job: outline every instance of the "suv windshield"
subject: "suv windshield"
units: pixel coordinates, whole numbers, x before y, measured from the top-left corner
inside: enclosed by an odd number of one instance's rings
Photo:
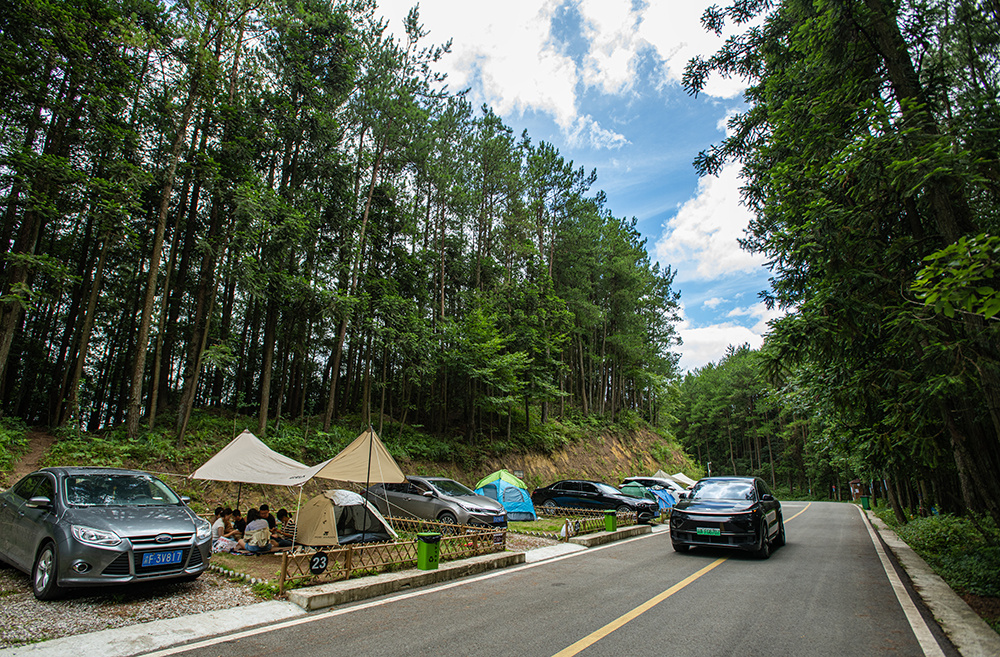
[[[451,496],[463,496],[476,495],[473,491],[460,483],[449,479],[436,479],[429,482],[443,494]]]
[[[754,501],[754,489],[751,482],[743,481],[723,481],[703,481],[698,483],[693,490],[691,497],[695,499],[714,500],[729,500]]]
[[[67,476],[64,484],[67,503],[74,506],[143,506],[176,505],[181,501],[164,483],[154,477],[128,474],[80,474]]]

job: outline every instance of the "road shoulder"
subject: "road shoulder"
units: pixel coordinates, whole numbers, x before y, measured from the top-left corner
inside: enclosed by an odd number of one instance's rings
[[[994,657],[1000,654],[1000,635],[994,631],[952,590],[950,586],[927,565],[925,561],[904,542],[879,518],[873,512],[865,511],[867,517],[897,560],[906,571],[914,587],[945,633],[963,657]]]

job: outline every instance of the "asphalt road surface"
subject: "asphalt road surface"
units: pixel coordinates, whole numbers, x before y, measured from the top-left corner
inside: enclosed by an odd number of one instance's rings
[[[902,584],[895,587],[864,521],[853,504],[788,502],[783,507],[788,542],[764,562],[742,553],[701,549],[682,554],[673,552],[666,531],[549,560],[317,613],[287,622],[160,653],[244,657],[267,654],[303,657],[339,655],[363,656],[450,655],[494,657],[507,655],[542,656],[779,656],[957,655],[932,621],[925,621]]]

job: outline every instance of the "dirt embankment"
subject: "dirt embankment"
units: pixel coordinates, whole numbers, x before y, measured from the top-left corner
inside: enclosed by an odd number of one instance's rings
[[[487,461],[484,467],[468,470],[457,465],[425,462],[414,462],[403,465],[406,472],[446,475],[472,486],[485,475],[502,468],[525,473],[522,479],[532,488],[545,485],[560,479],[594,479],[617,485],[626,476],[652,474],[660,468],[671,474],[680,470],[690,470],[690,462],[683,452],[671,452],[666,462],[656,460],[652,454],[664,452],[662,439],[652,432],[641,430],[625,434],[596,436],[589,440],[578,441],[550,454],[531,453],[511,454]]]

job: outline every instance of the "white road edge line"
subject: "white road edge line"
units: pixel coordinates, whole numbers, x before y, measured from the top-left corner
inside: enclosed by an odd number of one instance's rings
[[[142,654],[142,657],[166,657],[241,639],[276,630],[284,629],[380,606],[391,603],[481,581],[535,567],[587,554],[654,536],[657,533],[648,533],[639,536],[536,562],[494,571],[473,577],[459,579],[443,585],[424,588],[378,600],[344,608],[339,608],[313,615],[288,620],[226,635],[211,638],[180,646],[176,646]]]
[[[943,652],[891,564],[866,514],[859,505],[858,510],[861,515],[888,579],[916,638],[923,652],[926,657],[945,657]]]

